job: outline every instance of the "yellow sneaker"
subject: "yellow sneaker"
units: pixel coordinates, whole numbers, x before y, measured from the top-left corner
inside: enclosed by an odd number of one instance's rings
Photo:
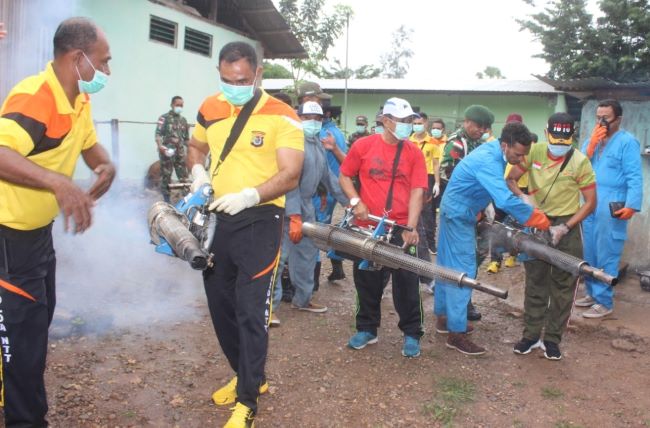
[[[486,270],[489,273],[493,273],[495,274],[499,272],[500,267],[500,263],[496,261],[491,261],[493,262],[490,262]]]
[[[233,412],[231,416],[224,426],[224,428],[254,428],[254,415],[251,409],[242,403],[238,403],[231,409]]]
[[[504,266],[510,268],[517,266],[517,264],[516,257],[511,255],[512,256],[505,257],[504,262]]]
[[[213,402],[217,405],[227,405],[235,403],[237,396],[236,388],[237,386],[237,377],[232,378],[226,385],[216,391],[212,394],[212,398]],[[268,392],[269,387],[268,382],[264,382],[259,389],[259,394],[261,395]]]

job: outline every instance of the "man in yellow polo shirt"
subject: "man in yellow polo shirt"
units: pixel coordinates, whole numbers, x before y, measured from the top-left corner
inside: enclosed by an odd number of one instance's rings
[[[574,128],[574,119],[568,113],[555,113],[549,118],[546,133],[548,143],[534,144],[524,162],[511,170],[507,178],[507,183],[512,192],[543,210],[551,221],[550,233],[553,245],[559,250],[582,259],[583,249],[580,223],[596,208],[596,178],[589,159],[582,153],[572,147]],[[526,283],[524,306],[524,328],[523,337],[513,348],[516,354],[527,354],[537,347],[542,347],[540,339],[544,330],[543,345],[545,358],[558,361],[562,356],[559,345],[573,305],[577,283],[576,277],[541,260],[525,261]],[[528,196],[523,193],[517,182],[526,171],[529,175]],[[581,206],[580,197],[585,200]]]
[[[62,211],[65,229],[77,233],[83,232],[91,225],[93,204],[111,185],[115,172],[106,151],[98,144],[92,120],[89,94],[102,90],[109,74],[110,49],[104,33],[86,18],[70,18],[60,24],[54,35],[54,59],[41,74],[26,78],[13,88],[0,109],[0,300],[1,384],[0,399],[4,408],[6,427],[46,426],[47,401],[45,392],[44,375],[49,326],[55,309],[55,272],[56,264],[51,232],[53,219]],[[79,155],[98,177],[88,191],[83,191],[71,180]]]
[[[257,55],[253,47],[243,41],[225,44],[219,55],[219,66],[221,93],[206,98],[199,110],[196,127],[190,143],[188,155],[195,183],[208,180],[203,166],[207,152],[211,153],[210,181],[216,198],[210,208],[217,211],[218,221],[211,250],[214,255],[214,267],[204,272],[204,284],[213,325],[222,349],[236,375],[231,381],[212,395],[213,401],[219,405],[235,404],[232,415],[226,424],[228,428],[251,426],[257,411],[258,395],[269,390],[264,371],[268,347],[268,328],[270,316],[272,291],[279,255],[286,193],[298,185],[303,163],[304,137],[300,120],[291,107],[256,87],[262,77],[262,67],[258,66]],[[236,119],[250,102],[254,107],[232,149],[223,162],[219,161]]]
[[[441,157],[441,146],[435,144],[431,136],[426,129],[428,117],[425,112],[417,113],[413,121],[413,133],[409,138],[410,141],[417,145],[424,155],[428,177],[428,191],[425,196],[422,212],[422,221],[426,235],[426,245],[432,254],[436,253],[435,235],[436,227],[436,222],[435,211],[433,207],[433,199],[437,197],[440,191],[439,161]]]

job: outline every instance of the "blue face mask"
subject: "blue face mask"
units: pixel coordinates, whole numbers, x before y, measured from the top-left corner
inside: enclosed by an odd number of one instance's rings
[[[93,78],[89,81],[85,81],[83,80],[77,67],[75,66],[79,77],[78,84],[79,91],[82,93],[93,94],[98,92],[105,87],[108,77],[105,73],[96,69],[88,58],[84,52],[82,52],[83,56],[93,69],[94,70],[94,74]]]
[[[393,132],[397,139],[402,140],[407,138],[412,134],[413,130],[413,126],[411,123],[395,122],[396,124],[395,131]]]
[[[414,133],[422,133],[424,130],[424,125],[422,124],[414,124],[412,128]]]
[[[490,134],[486,132],[487,133],[482,134],[481,139],[483,141],[487,141],[490,136]]]
[[[306,120],[302,122],[303,131],[306,137],[313,137],[317,135],[321,131],[322,127],[322,123],[321,121],[313,120]]]
[[[382,126],[376,126],[375,129],[375,134],[383,134],[384,130],[384,127]]]
[[[255,84],[255,79],[252,85],[232,85],[224,82],[220,79],[220,88],[223,94],[227,101],[236,106],[240,106],[245,104],[252,98],[254,94]]]
[[[571,149],[571,145],[548,144],[548,149],[551,155],[555,157],[561,157],[565,155]]]
[[[437,138],[441,138],[442,136],[442,129],[432,128],[431,133],[432,137]]]
[[[367,128],[363,125],[357,125],[356,128],[356,132],[359,133],[364,133],[366,129]]]

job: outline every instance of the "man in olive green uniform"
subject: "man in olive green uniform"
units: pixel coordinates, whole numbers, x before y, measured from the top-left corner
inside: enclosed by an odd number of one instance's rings
[[[170,190],[169,186],[173,171],[175,171],[179,181],[187,181],[188,177],[186,162],[187,146],[189,138],[189,127],[186,119],[181,115],[183,108],[183,99],[179,96],[173,96],[171,103],[171,110],[159,117],[156,129],[155,136],[161,167],[161,192],[165,201],[170,203]]]
[[[494,121],[494,114],[486,107],[479,105],[472,105],[465,110],[464,115],[464,121],[462,127],[450,135],[444,149],[444,153],[440,165],[440,173],[442,188],[442,194],[452,174],[455,167],[461,160],[482,143],[481,138],[486,131],[491,128]],[[474,308],[471,299],[468,305],[467,318],[471,321],[476,321],[480,320],[482,316],[480,312]],[[480,260],[476,265],[480,267]]]
[[[354,142],[360,138],[371,135],[370,134],[367,127],[368,125],[368,120],[366,116],[362,115],[356,117],[356,131],[348,137],[348,148],[352,146]]]

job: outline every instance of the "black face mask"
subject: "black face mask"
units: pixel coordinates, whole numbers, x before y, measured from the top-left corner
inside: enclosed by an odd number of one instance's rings
[[[608,122],[605,118],[601,118],[599,122],[600,125],[605,127],[607,130],[608,132],[610,129],[610,122]]]

